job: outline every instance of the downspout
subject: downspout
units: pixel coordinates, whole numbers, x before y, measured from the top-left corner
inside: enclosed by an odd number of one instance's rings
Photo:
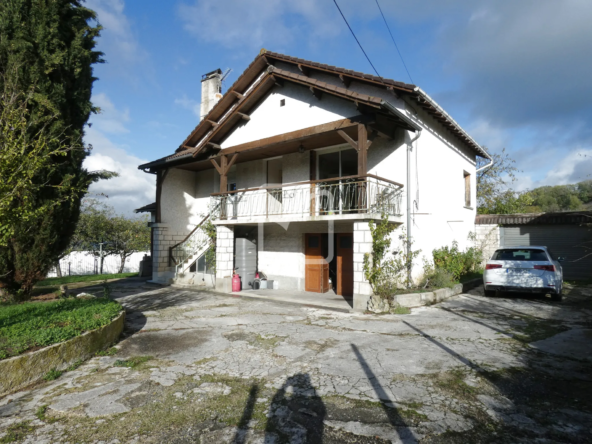
[[[411,154],[413,147],[413,143],[420,138],[422,130],[420,128],[417,132],[416,136],[409,141],[407,149],[407,189],[406,193],[407,207],[407,255],[409,255],[411,251],[411,207],[412,209],[410,186],[411,188]],[[409,262],[407,275],[408,279],[408,289],[411,284],[411,272],[412,266]]]
[[[493,158],[489,157],[490,163],[487,164],[476,170],[476,173],[478,173],[483,170],[491,167],[495,164],[495,160]]]

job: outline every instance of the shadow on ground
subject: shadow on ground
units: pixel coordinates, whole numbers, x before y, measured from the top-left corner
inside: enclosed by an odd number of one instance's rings
[[[476,318],[465,310],[461,313],[446,307],[440,308],[522,342],[518,355],[522,366],[494,371],[481,367],[439,340],[428,335],[410,321],[403,322],[433,344],[453,357],[469,371],[474,371],[504,397],[496,399],[479,396],[476,390],[459,380],[456,395],[463,395],[467,402],[481,402],[486,408],[472,417],[475,427],[468,432],[447,432],[421,441],[428,443],[466,443],[533,442],[592,443],[592,363],[586,350],[590,351],[590,345],[583,344],[581,359],[554,355],[542,352],[530,344],[536,343],[530,339],[544,340],[537,335],[552,336],[562,331],[571,331],[581,329],[590,333],[590,311],[585,318],[580,317],[569,321],[568,327],[556,318],[569,318],[583,309],[592,309],[592,290],[577,288],[567,292],[562,302],[554,302],[544,296],[518,293],[502,294],[487,299],[466,297],[473,303],[475,313],[490,313],[490,319]],[[497,316],[503,316],[523,322],[524,335],[509,334],[493,325],[492,320]],[[517,299],[529,301],[534,307],[534,315],[499,305],[503,299]],[[538,304],[551,306],[554,310],[554,319],[538,316],[535,309]]]

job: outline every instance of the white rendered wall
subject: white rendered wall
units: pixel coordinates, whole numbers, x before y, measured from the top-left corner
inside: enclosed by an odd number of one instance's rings
[[[209,201],[209,196],[214,190],[214,180],[213,171],[196,172],[172,168],[167,174],[162,186],[161,203],[161,222],[166,225],[171,232],[188,234],[201,220],[208,211]]]
[[[335,223],[331,226],[326,222],[311,222],[309,223],[292,223],[281,226],[277,224],[265,224],[263,228],[264,232],[264,242],[258,241],[258,270],[263,272],[271,279],[275,280],[278,284],[280,289],[304,290],[305,266],[304,234],[309,233],[349,233],[353,233],[353,223]],[[330,252],[329,260],[333,259]],[[333,255],[335,248],[333,244]]]
[[[250,115],[250,120],[237,127],[227,139],[221,145],[222,149],[245,143],[339,120],[348,117],[352,117],[360,114],[355,107],[353,103],[333,96],[323,95],[322,100],[318,100],[306,87],[286,82],[283,87],[274,87],[266,98]],[[285,99],[285,105],[280,107],[280,101]]]
[[[90,275],[99,273],[100,269],[100,260],[89,252],[80,251],[76,251],[69,254],[60,260],[60,265],[62,276],[75,275]],[[123,271],[125,273],[139,272],[139,265],[145,254],[150,256],[150,251],[134,253],[126,259]],[[105,256],[103,263],[103,274],[109,274],[118,273],[121,264],[121,260],[119,256]],[[57,272],[53,268],[47,275],[47,277],[57,277]]]

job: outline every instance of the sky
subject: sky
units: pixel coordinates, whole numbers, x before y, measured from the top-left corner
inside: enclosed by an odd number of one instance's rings
[[[506,148],[520,172],[513,188],[522,191],[544,185],[568,184],[592,178],[592,2],[588,0],[480,0],[378,0],[409,73],[405,69],[374,0],[336,0],[380,76],[416,84],[437,101],[477,142],[495,154]],[[155,176],[138,170],[138,165],[173,153],[199,121],[201,75],[218,68],[232,70],[224,82],[223,93],[263,49],[373,74],[373,69],[355,41],[332,0],[87,0],[84,5],[96,11],[103,29],[97,44],[107,62],[96,66],[92,101],[102,112],[92,116],[84,140],[93,148],[84,165],[90,170],[105,169],[118,172],[120,177],[91,185],[90,195],[103,197],[117,212],[130,216],[136,208],[155,201]]]

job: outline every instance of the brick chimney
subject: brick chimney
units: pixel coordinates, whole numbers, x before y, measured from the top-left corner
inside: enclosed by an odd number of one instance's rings
[[[222,97],[222,71],[219,69],[202,75],[201,92],[200,122],[204,118]]]

